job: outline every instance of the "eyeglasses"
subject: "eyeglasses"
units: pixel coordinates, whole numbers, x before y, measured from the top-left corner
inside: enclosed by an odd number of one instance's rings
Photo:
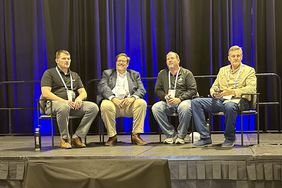
[[[118,63],[127,63],[127,60],[117,60]]]

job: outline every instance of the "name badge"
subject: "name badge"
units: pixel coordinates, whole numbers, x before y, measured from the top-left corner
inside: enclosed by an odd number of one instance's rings
[[[174,89],[169,89],[168,92],[168,96],[169,94],[171,98],[175,98],[175,96],[176,90]]]
[[[67,90],[67,96],[69,101],[74,101],[75,97],[75,92],[71,90]]]

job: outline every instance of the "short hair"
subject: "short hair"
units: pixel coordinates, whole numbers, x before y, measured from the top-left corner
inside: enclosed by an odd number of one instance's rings
[[[126,53],[119,53],[116,57],[116,62],[118,58],[122,56],[126,57],[128,63],[130,61],[130,57],[128,57]]]
[[[231,46],[229,49],[228,54],[229,55],[231,51],[233,51],[240,50],[243,55],[243,51],[242,48],[236,45],[233,45],[235,46]]]
[[[167,55],[171,53],[175,54],[177,60],[180,61],[180,57],[179,56],[176,52],[172,51],[169,51],[166,56],[169,56]]]
[[[70,56],[70,53],[66,50],[57,50],[55,56],[57,60],[61,54],[65,54]]]

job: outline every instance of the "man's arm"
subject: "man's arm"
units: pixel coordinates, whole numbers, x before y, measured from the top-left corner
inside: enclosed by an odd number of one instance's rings
[[[156,83],[155,88],[155,92],[156,96],[160,99],[158,100],[165,101],[165,97],[167,93],[165,93],[163,82],[164,82],[163,79],[164,79],[163,74],[164,74],[163,71],[165,70],[163,70],[159,72]]]
[[[101,80],[100,81],[98,85],[98,90],[100,94],[101,94],[103,98],[109,99],[109,97],[114,95],[114,94],[108,84],[108,80],[110,79],[110,74],[108,70],[104,70],[106,71],[103,71]]]
[[[77,90],[79,95],[77,96],[75,100],[72,104],[73,104],[73,108],[76,109],[80,109],[82,104],[82,101],[86,99],[87,97],[87,93],[85,89],[83,88],[81,88]]]
[[[51,91],[51,87],[46,86],[42,86],[41,88],[42,96],[46,99],[48,99],[54,101],[60,101],[65,103],[71,107],[72,109],[76,109],[80,108],[81,104],[80,102],[79,106],[76,102],[69,101],[57,96],[53,93]]]
[[[56,95],[52,92],[52,86],[51,88],[53,78],[52,77],[50,73],[50,71],[45,71],[42,77],[41,82],[41,89],[42,97],[49,100],[54,101],[59,101],[63,102],[68,105],[73,109],[77,109],[80,108],[82,103],[81,100],[85,99],[87,96],[85,89],[83,87],[82,82],[80,86],[81,88],[77,90],[79,94],[79,96],[74,100],[76,100],[75,102],[64,99]],[[79,76],[77,79],[81,80],[80,79]]]
[[[54,101],[60,101],[65,102],[68,101],[64,99],[60,97],[59,97],[53,93],[51,91],[51,87],[47,86],[42,86],[41,88],[42,96],[46,99],[48,99]]]
[[[43,98],[54,101],[63,101],[61,102],[68,101],[56,95],[52,92],[52,87],[54,79],[51,72],[52,72],[52,69],[49,69],[45,71],[41,79],[41,91]]]
[[[81,88],[77,90],[79,95],[76,97],[75,101],[82,101],[86,99],[87,97],[87,93],[85,89],[86,88]]]
[[[181,94],[178,98],[182,101],[184,100],[191,99],[192,99],[194,95],[195,97],[197,94],[197,86],[196,81],[191,71],[189,71],[187,76],[186,77],[185,81],[187,90]]]
[[[132,95],[136,97],[134,98],[143,98],[144,94],[145,96],[146,91],[144,87],[143,82],[142,82],[140,74],[137,72],[131,74],[134,74],[133,79],[134,79],[133,81],[137,83],[137,89]]]
[[[222,73],[222,69],[220,69],[214,82],[211,88],[210,89],[210,95],[213,97],[217,98],[221,98],[222,96],[219,94],[222,92],[222,88],[220,88],[220,86],[219,82],[220,76]]]
[[[225,96],[229,96],[240,97],[242,93],[250,93],[248,94],[254,93],[256,92],[257,82],[256,76],[255,75],[255,71],[254,69],[250,67],[245,74],[247,76],[243,76],[243,79],[245,79],[245,84],[242,88],[242,86],[239,86],[239,88],[231,89],[233,88],[227,88],[226,86],[222,86],[222,84],[219,88],[220,83],[219,79],[223,79],[223,72],[221,68],[216,79],[211,88],[210,91],[211,96],[218,98]]]
[[[255,74],[255,70],[252,68],[251,68],[248,73],[246,79],[245,83],[247,84],[245,86],[240,88],[234,89],[235,95],[236,97],[240,97],[242,95],[240,94],[247,93],[249,94],[256,93],[257,83],[257,79]]]

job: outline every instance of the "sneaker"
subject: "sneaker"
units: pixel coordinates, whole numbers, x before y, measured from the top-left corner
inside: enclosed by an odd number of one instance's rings
[[[175,140],[174,137],[170,137],[166,138],[163,142],[165,144],[173,144]]]
[[[65,149],[71,149],[72,147],[70,143],[69,143],[67,139],[61,139],[60,144],[60,148]]]
[[[221,145],[221,147],[226,148],[232,148],[234,146],[235,142],[235,140],[229,140],[225,139],[225,140]]]
[[[193,145],[197,147],[206,146],[212,144],[212,142],[211,138],[204,138],[206,139],[201,138],[201,139],[193,144]]]
[[[185,140],[183,138],[179,138],[179,137],[175,140],[175,144],[185,144]]]

